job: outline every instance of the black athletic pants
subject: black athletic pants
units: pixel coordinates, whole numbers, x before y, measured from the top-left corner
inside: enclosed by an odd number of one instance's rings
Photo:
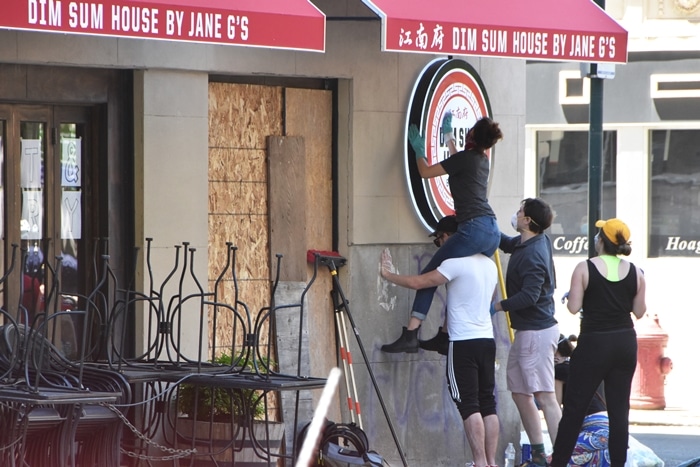
[[[563,413],[554,447],[551,466],[556,467],[563,467],[567,465],[577,440],[588,407],[600,383],[604,381],[604,387],[609,419],[609,447],[611,467],[624,467],[627,455],[629,428],[629,414],[631,385],[637,362],[637,342],[635,329],[624,329],[615,331],[586,333],[579,336],[577,346],[570,359],[570,372],[563,403]]]

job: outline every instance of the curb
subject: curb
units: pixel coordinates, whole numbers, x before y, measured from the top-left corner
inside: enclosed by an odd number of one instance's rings
[[[677,426],[700,427],[700,414],[694,411],[678,410],[671,409],[669,410],[652,410],[648,411],[640,410],[634,410],[630,411],[629,424],[643,426]]]

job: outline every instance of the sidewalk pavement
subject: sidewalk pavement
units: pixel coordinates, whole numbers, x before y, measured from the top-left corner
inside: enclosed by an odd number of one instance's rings
[[[629,417],[630,425],[653,426],[689,426],[700,427],[700,408],[693,408],[667,407],[662,410],[647,410],[631,409]]]

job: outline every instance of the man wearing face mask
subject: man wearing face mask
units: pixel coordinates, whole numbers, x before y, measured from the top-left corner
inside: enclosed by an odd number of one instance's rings
[[[511,392],[532,448],[532,463],[542,466],[546,465],[542,428],[538,408],[543,411],[550,439],[554,444],[562,411],[555,397],[554,357],[559,337],[559,328],[554,316],[554,305],[553,296],[556,285],[551,242],[544,232],[551,225],[553,218],[551,207],[540,198],[529,198],[522,201],[519,210],[512,216],[511,223],[519,235],[511,237],[501,233],[500,250],[511,254],[506,273],[506,290],[508,298],[496,303],[494,307],[496,311],[508,311],[515,337],[509,353],[507,368],[507,386]]]

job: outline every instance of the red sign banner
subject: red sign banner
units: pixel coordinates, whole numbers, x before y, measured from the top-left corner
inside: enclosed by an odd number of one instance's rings
[[[314,51],[324,52],[325,48],[325,15],[307,0],[238,0],[225,2],[214,0],[94,0],[80,1],[58,0],[3,0],[0,9],[0,28],[34,31],[152,39]]]
[[[471,0],[362,0],[382,18],[383,51],[437,53],[451,55],[465,55],[601,63],[627,63],[628,32],[591,0],[491,0],[487,2]]]

